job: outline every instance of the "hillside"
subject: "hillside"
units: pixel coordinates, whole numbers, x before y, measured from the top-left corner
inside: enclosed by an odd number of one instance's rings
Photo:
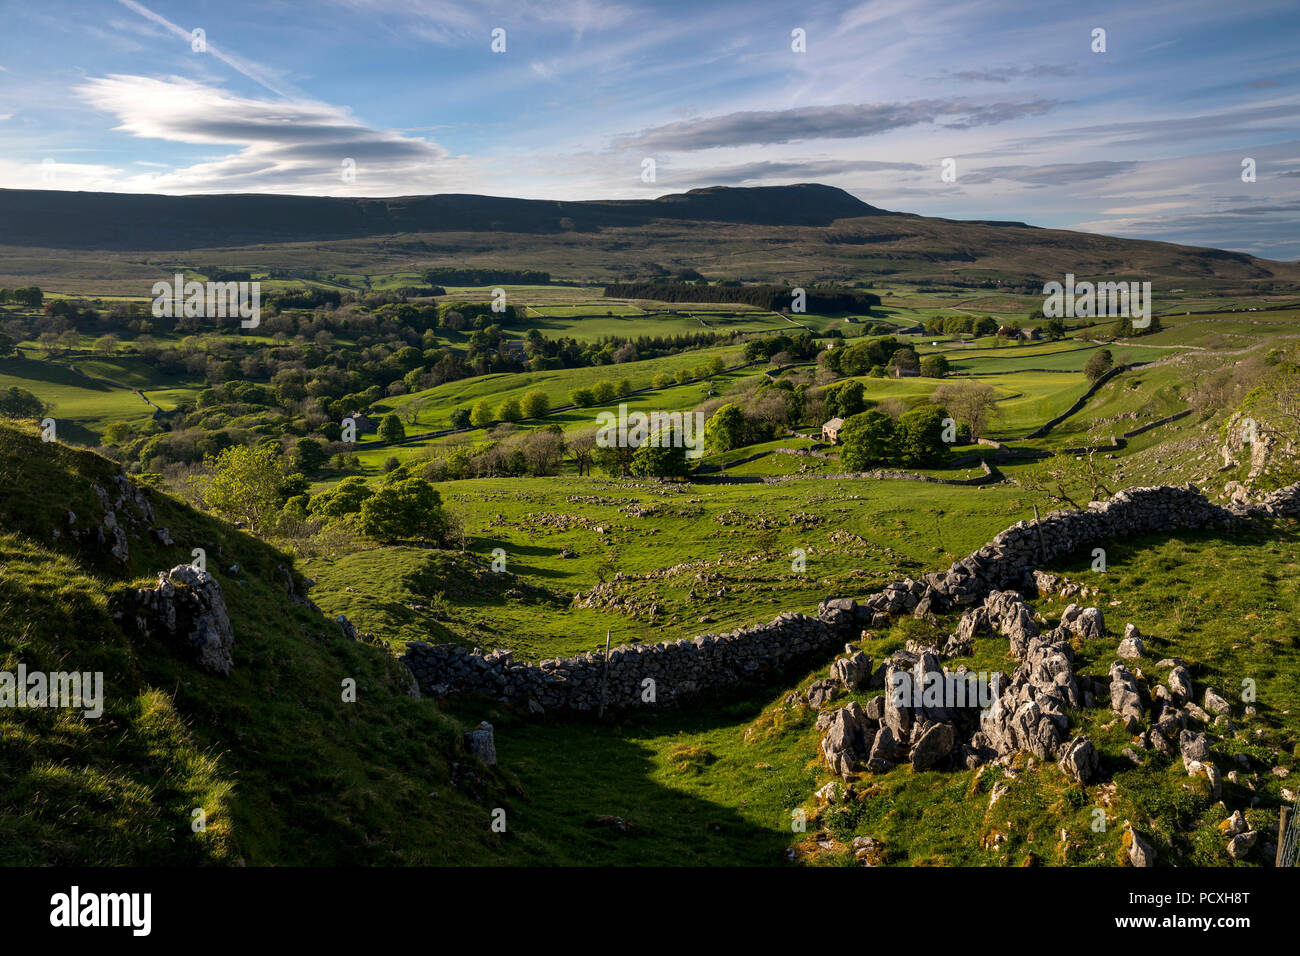
[[[254,195],[174,196],[0,190],[0,286],[32,283],[65,291],[145,295],[149,285],[183,263],[333,275],[343,285],[368,288],[362,277],[442,266],[544,270],[558,276],[604,281],[645,275],[649,264],[671,270],[693,269],[708,277],[780,282],[904,280],[958,287],[1030,291],[1066,274],[1152,280],[1159,292],[1175,287],[1232,293],[1300,290],[1300,267],[1233,252],[1035,227],[1021,223],[930,218],[875,208],[834,187],[805,184],[779,187],[709,188],[644,200],[560,202],[457,195],[371,199]]]
[[[838,219],[887,214],[833,187],[809,184],[788,187],[706,188],[644,200],[565,202],[454,194],[371,199],[258,195],[173,196],[0,189],[0,245],[96,249],[182,249],[211,246],[356,238],[406,233],[489,232],[553,234],[639,227],[658,220],[670,220],[780,226],[826,226]]]
[[[32,428],[0,423],[0,669],[103,671],[103,716],[88,720],[74,710],[0,709],[0,863],[8,865],[162,865],[415,864],[500,861],[500,840],[488,830],[490,807],[512,807],[519,790],[508,778],[475,765],[459,749],[460,727],[427,701],[409,697],[409,679],[383,648],[353,641],[319,611],[294,603],[285,587],[288,558],[255,539],[173,501],[120,482],[118,469],[97,455],[39,441]],[[185,643],[139,627],[133,589],[154,587],[157,572],[188,561],[193,547],[202,547],[226,601],[235,638],[232,670],[224,677],[198,668]],[[127,500],[112,507],[125,536],[116,541],[95,486]],[[344,678],[356,679],[356,703],[342,702]],[[204,810],[206,831],[192,832],[195,809]],[[152,520],[136,511],[142,501]]]

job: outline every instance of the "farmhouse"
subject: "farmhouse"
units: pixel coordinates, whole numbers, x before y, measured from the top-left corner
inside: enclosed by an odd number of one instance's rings
[[[838,434],[844,423],[843,419],[839,417],[835,417],[825,423],[822,428],[822,434],[823,438],[832,444],[838,444]]]
[[[346,417],[353,419],[357,433],[364,434],[375,433],[377,430],[377,426],[373,420],[368,416],[353,409]]]
[[[1041,339],[1041,335],[1038,329],[1035,328],[1021,329],[1018,336],[1023,340],[1028,341],[1036,341]]]

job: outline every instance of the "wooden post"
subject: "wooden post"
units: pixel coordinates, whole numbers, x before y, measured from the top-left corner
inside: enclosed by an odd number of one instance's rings
[[[607,637],[605,649],[604,663],[602,671],[601,696],[601,703],[598,716],[603,719],[606,705],[607,677],[610,649],[610,632],[607,628]]]
[[[1040,550],[1040,565],[1045,565],[1047,561],[1044,544],[1039,526],[1039,512],[1036,503],[1033,507],[1034,513],[1034,523]]]
[[[1292,814],[1292,807],[1284,806],[1280,809],[1278,834],[1277,843],[1277,849],[1275,859],[1275,866],[1282,866],[1286,844],[1286,836]]]

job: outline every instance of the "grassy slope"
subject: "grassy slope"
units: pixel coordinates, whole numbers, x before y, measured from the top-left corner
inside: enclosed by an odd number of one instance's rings
[[[406,698],[394,661],[380,649],[347,641],[329,620],[288,603],[275,570],[284,557],[242,533],[156,495],[157,525],[168,527],[178,544],[167,549],[143,536],[131,536],[131,565],[123,573],[50,537],[74,510],[80,528],[99,518],[91,483],[107,484],[114,467],[95,455],[37,441],[32,430],[2,425],[0,440],[0,660],[4,668],[103,670],[107,708],[99,721],[59,711],[0,710],[0,862],[12,864],[229,864],[485,862],[510,858],[488,827],[491,806],[514,806],[513,784],[479,768],[479,803],[448,782],[458,728],[430,702]],[[150,585],[153,572],[185,561],[192,546],[204,546],[226,597],[236,635],[234,672],[227,678],[201,674],[177,647],[143,637],[113,615],[122,589]],[[340,681],[351,675],[358,683],[358,703],[343,704]],[[191,834],[191,810],[205,808],[207,832]],[[544,846],[528,850],[548,859]]]

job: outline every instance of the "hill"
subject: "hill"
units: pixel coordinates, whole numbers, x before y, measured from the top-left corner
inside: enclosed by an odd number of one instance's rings
[[[347,638],[339,626],[285,590],[303,584],[285,555],[229,526],[131,484],[109,460],[39,439],[31,426],[0,425],[0,670],[102,672],[103,715],[92,720],[73,710],[4,707],[0,714],[0,863],[7,865],[254,865],[467,863],[500,861],[499,838],[488,830],[490,808],[510,805],[518,791],[507,778],[470,761],[459,748],[460,726],[426,701],[409,697],[409,679],[384,648]],[[230,674],[209,673],[197,665],[185,642],[140,625],[136,588],[154,588],[157,572],[189,561],[193,547],[202,547],[223,595],[235,639]],[[356,703],[343,702],[344,679],[356,681]],[[201,808],[204,829],[192,826]]]
[[[368,288],[376,276],[403,274],[406,286],[428,267],[533,269],[566,279],[617,280],[691,269],[711,279],[796,283],[910,281],[947,287],[1039,292],[1043,282],[1067,274],[1153,282],[1157,292],[1177,288],[1232,294],[1300,291],[1300,265],[1260,259],[1243,253],[1034,227],[1023,223],[932,218],[879,209],[831,186],[803,184],[782,187],[708,188],[646,200],[563,202],[457,195],[372,199],[258,195],[170,196],[0,190],[0,286],[34,285],[79,293],[145,295],[150,284],[180,267],[200,265],[329,277],[344,288]]]
[[[721,187],[701,189],[644,200],[562,202],[457,194],[387,198],[343,198],[260,195],[173,196],[49,191],[0,190],[0,245],[37,246],[77,249],[174,249],[243,244],[346,239],[406,233],[493,232],[550,234],[643,226],[657,220],[750,224],[826,226],[838,219],[887,214],[838,189],[820,185],[804,185],[747,189]]]

